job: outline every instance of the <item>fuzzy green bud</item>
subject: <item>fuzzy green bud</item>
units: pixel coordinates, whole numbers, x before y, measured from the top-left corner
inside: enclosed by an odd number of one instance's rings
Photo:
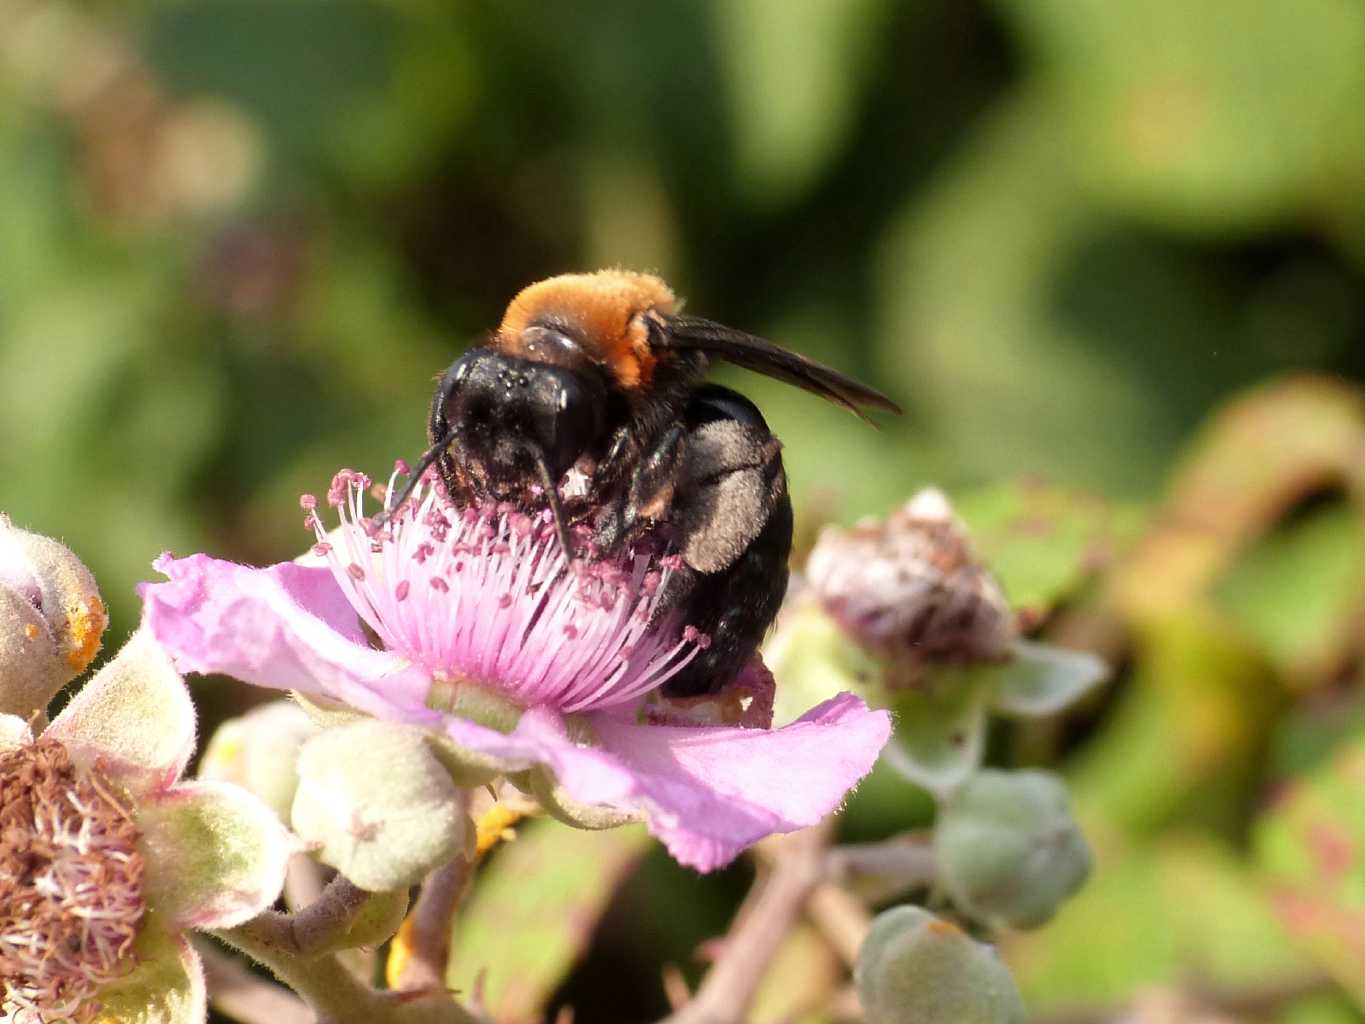
[[[45,707],[60,688],[86,668],[98,650],[109,619],[91,573],[70,550],[53,539],[17,528],[0,512],[0,712],[25,716]]]
[[[474,835],[452,776],[433,752],[422,729],[389,722],[365,720],[322,731],[304,744],[298,758],[298,784],[292,808],[294,832],[316,848],[318,859],[335,868],[360,888],[377,893],[406,888],[468,847]]]
[[[216,730],[201,759],[198,770],[199,778],[221,780],[242,786],[272,807],[283,821],[288,822],[298,780],[296,764],[300,747],[321,730],[304,709],[292,701],[274,701],[253,709],[243,716],[227,720]]]
[[[990,946],[977,942],[954,925],[916,906],[899,906],[883,913],[876,918],[860,951],[855,969],[855,983],[869,1024],[1022,1024],[1026,1017],[1022,1002],[1008,970]]]
[[[943,887],[960,909],[995,926],[1031,929],[1046,923],[1087,878],[1091,867],[1091,852],[1071,814],[1065,786],[1055,774],[1037,771],[1007,772],[986,769],[973,777],[944,804],[935,832],[935,850]]]

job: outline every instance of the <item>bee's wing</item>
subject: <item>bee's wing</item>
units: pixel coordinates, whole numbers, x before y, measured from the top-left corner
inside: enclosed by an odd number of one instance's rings
[[[830,368],[763,339],[705,319],[685,316],[664,318],[664,329],[655,332],[652,341],[659,347],[672,350],[696,350],[745,368],[791,383],[848,409],[866,420],[863,406],[901,413],[900,407],[885,395]]]

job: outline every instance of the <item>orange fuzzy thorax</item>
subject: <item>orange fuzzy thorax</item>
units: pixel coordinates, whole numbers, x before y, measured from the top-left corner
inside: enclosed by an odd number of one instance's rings
[[[623,388],[635,388],[650,381],[656,358],[648,345],[648,332],[642,314],[652,310],[667,315],[673,311],[675,300],[672,290],[657,276],[620,270],[605,270],[587,274],[563,274],[525,287],[510,303],[493,344],[500,350],[514,356],[524,355],[523,330],[538,318],[554,317],[577,329]]]

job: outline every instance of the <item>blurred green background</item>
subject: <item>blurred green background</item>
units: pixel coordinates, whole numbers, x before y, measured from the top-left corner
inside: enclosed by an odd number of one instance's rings
[[[1357,0],[609,0],[591,5],[427,0],[209,0],[94,4],[0,0],[0,505],[22,524],[64,537],[95,569],[115,617],[110,646],[137,622],[133,587],[162,549],[264,562],[292,556],[308,541],[295,500],[345,465],[377,472],[420,451],[432,377],[491,326],[517,288],[548,273],[618,265],[661,272],[696,312],[770,337],[883,387],[908,413],[877,431],[803,393],[734,371],[723,378],[756,398],[784,443],[803,538],[822,521],[884,511],[930,481],[953,489],[1021,609],[1058,639],[1099,648],[1123,668],[1106,696],[1071,722],[994,738],[998,762],[1063,761],[1101,859],[1096,880],[1051,929],[1004,945],[1031,1003],[1041,1009],[1115,1006],[1152,987],[1286,985],[1230,1018],[1321,1024],[1364,1020],[1348,998],[1365,999],[1365,778],[1365,708],[1360,699],[1365,479],[1365,7]],[[745,871],[704,883],[652,857],[608,915],[603,939],[567,989],[579,1004],[632,992],[642,1020],[662,1006],[656,971],[725,924]],[[854,835],[883,835],[923,818],[925,804],[903,786],[873,778],[849,811]]]

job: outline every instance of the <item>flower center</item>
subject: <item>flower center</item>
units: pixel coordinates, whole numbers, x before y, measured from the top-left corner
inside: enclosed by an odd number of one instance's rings
[[[96,770],[78,773],[64,747],[56,740],[41,740],[0,754],[0,992],[0,1018],[27,1011],[39,1020],[87,1019],[98,1010],[89,999],[99,988],[134,967],[132,948],[144,912],[142,856],[136,849],[140,832],[108,781]]]
[[[326,559],[342,591],[384,646],[427,668],[435,681],[428,703],[442,707],[473,697],[511,700],[514,709],[545,705],[567,713],[628,704],[660,686],[689,663],[707,639],[661,608],[668,581],[681,562],[644,542],[640,549],[606,558],[586,541],[571,561],[560,548],[548,511],[533,515],[505,503],[457,509],[429,478],[379,527],[365,515],[362,502],[371,482],[361,474],[343,470],[334,481],[327,500],[340,511],[341,527],[328,535],[316,513],[317,500],[307,496],[301,501],[319,541],[313,550]],[[507,709],[480,705],[470,709],[472,718],[491,713],[498,726]]]

